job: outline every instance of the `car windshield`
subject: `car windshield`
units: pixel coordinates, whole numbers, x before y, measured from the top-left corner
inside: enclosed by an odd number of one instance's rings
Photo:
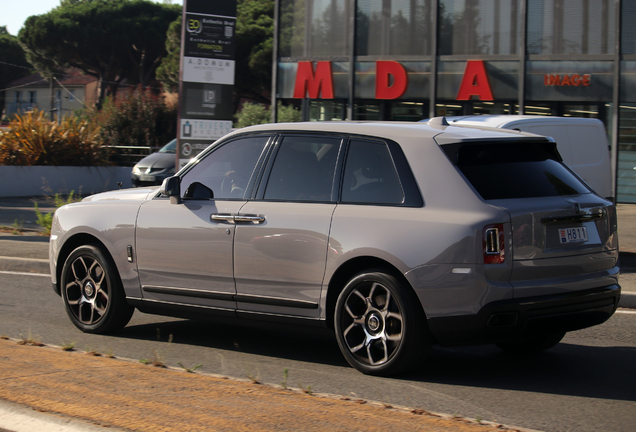
[[[159,151],[159,153],[172,153],[172,154],[176,153],[176,147],[177,141],[178,140],[174,139],[162,147]]]

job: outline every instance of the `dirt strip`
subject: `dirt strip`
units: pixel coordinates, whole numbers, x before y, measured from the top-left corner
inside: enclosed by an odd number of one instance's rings
[[[0,340],[0,398],[32,407],[39,411],[58,413],[90,421],[102,425],[138,431],[306,431],[319,430],[380,432],[393,431],[474,431],[515,430],[496,425],[472,422],[358,400],[306,393],[249,382],[140,364],[126,360],[92,356],[79,352],[64,352],[60,348],[25,346],[20,345],[14,340]]]

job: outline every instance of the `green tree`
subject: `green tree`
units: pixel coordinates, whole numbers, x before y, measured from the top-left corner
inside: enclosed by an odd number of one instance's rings
[[[236,66],[235,89],[236,95],[269,104],[269,98],[263,95],[271,89],[272,65],[274,0],[238,0],[237,9],[236,44],[237,48],[236,55]]]
[[[173,93],[178,91],[179,85],[180,50],[182,20],[180,16],[170,24],[167,33],[165,46],[167,54],[163,59],[156,72],[157,79],[162,83],[165,89]]]
[[[146,0],[64,0],[59,6],[46,14],[29,17],[18,36],[27,53],[27,59],[47,76],[57,68],[75,67],[99,79],[98,101],[96,106],[101,107],[108,92],[115,93],[118,85],[125,79],[134,84],[148,85],[154,77],[155,71],[165,53],[165,37],[169,24],[179,16],[182,7],[175,5],[159,4]]]
[[[17,37],[10,35],[5,26],[0,26],[0,111],[5,104],[4,99],[5,94],[4,90],[8,83],[30,73],[30,66],[26,59],[25,52],[19,44]]]
[[[237,121],[233,127],[240,128],[260,124],[266,124],[271,122],[271,113],[269,108],[262,104],[246,102],[236,116]],[[298,122],[302,120],[302,114],[299,110],[290,105],[284,106],[280,100],[278,103],[278,122]]]
[[[100,125],[99,140],[103,145],[160,147],[176,137],[177,117],[177,110],[175,106],[167,105],[161,97],[154,94],[148,89],[136,88],[118,92],[116,96],[107,98],[101,111],[96,113],[91,122]]]

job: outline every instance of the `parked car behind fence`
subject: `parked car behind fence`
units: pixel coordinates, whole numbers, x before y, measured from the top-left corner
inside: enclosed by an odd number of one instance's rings
[[[133,187],[157,185],[160,185],[166,177],[172,176],[175,172],[176,158],[176,150],[177,140],[173,139],[156,152],[145,157],[135,164],[131,173]]]

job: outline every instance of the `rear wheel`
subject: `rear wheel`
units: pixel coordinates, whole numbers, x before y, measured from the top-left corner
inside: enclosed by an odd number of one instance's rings
[[[74,325],[84,332],[91,333],[106,333],[113,332],[122,328],[128,323],[135,309],[126,303],[124,291],[112,260],[101,248],[95,245],[84,245],[75,249],[66,260],[62,270],[61,285],[62,296],[67,313]]]
[[[407,371],[423,360],[431,342],[417,298],[406,290],[392,275],[379,271],[372,271],[358,274],[347,284],[337,300],[334,321],[337,340],[344,357],[353,367],[366,374],[385,376]]]
[[[518,355],[536,354],[549,349],[557,345],[562,340],[566,333],[561,331],[560,333],[516,339],[511,341],[495,344],[501,349],[507,352]]]

